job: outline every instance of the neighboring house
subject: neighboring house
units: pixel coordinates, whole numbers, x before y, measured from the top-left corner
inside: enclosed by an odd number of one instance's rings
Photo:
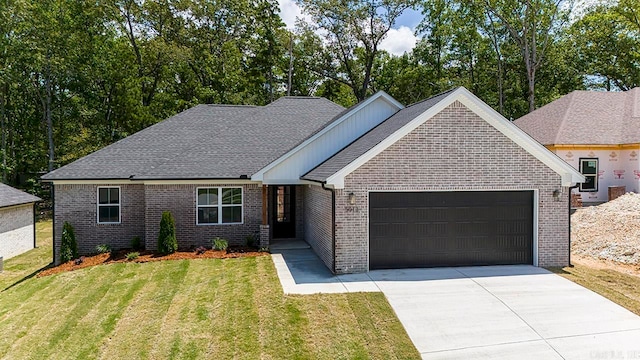
[[[5,260],[25,252],[36,247],[35,228],[35,203],[42,199],[21,191],[4,184],[0,182],[0,256]]]
[[[577,171],[536,142],[464,88],[458,88],[406,107],[382,91],[347,110],[325,99],[313,97],[284,97],[264,107],[204,105],[196,106],[44,176],[43,180],[53,182],[55,191],[55,261],[59,262],[60,233],[64,220],[74,225],[81,253],[91,253],[97,244],[108,243],[114,248],[127,247],[134,236],[142,236],[148,249],[156,249],[161,212],[168,209],[175,216],[178,245],[185,249],[208,243],[215,236],[225,237],[233,244],[242,244],[249,235],[259,236],[260,245],[267,246],[281,239],[299,239],[307,241],[327,266],[335,273],[363,272],[371,269],[490,264],[531,264],[541,266],[568,265],[569,223],[567,187],[585,180]]]
[[[586,180],[573,192],[580,193],[583,202],[601,202],[608,201],[608,187],[613,186],[625,186],[627,191],[639,192],[640,188],[640,87],[624,92],[575,91],[514,121],[516,125],[585,175]]]

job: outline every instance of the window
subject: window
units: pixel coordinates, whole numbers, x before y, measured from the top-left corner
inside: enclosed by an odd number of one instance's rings
[[[197,188],[197,224],[201,225],[208,224],[237,224],[242,223],[243,215],[243,211],[242,188],[210,187],[212,188]]]
[[[580,172],[584,175],[586,179],[584,183],[580,184],[579,189],[583,192],[598,192],[598,158],[580,158],[579,161]]]
[[[120,223],[120,187],[98,187],[97,216],[98,223]]]

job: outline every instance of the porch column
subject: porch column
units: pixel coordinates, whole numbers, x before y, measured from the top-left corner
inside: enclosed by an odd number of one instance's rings
[[[268,203],[268,190],[267,185],[262,185],[262,225],[268,225],[268,213],[267,209]]]
[[[268,215],[268,185],[262,185],[262,221],[260,227],[260,240],[259,238],[260,247],[268,247],[270,242],[270,231]]]

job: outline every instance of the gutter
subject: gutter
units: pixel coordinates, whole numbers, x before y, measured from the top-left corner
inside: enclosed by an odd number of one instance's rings
[[[568,204],[568,217],[569,215],[568,234],[569,238],[568,245],[568,266],[570,267],[574,267],[571,263],[571,233],[572,235],[571,226],[571,209],[572,211],[571,202],[571,198],[572,190],[579,187],[579,184],[576,184],[576,185],[569,187],[568,194],[569,199]]]
[[[52,213],[52,256],[53,256],[52,260],[52,264],[55,264],[56,260],[56,238],[55,225],[56,219],[55,208],[55,186],[52,182],[50,191],[51,195]]]
[[[337,273],[336,272],[336,229],[335,231],[336,225],[336,214],[335,207],[336,203],[335,196],[335,190],[331,188],[326,188],[326,181],[321,183],[324,190],[331,192],[332,200],[332,219],[331,223],[332,229],[332,252],[333,256],[332,269],[333,274]]]

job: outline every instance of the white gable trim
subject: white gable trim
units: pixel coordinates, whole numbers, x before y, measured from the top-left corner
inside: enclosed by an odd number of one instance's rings
[[[570,186],[576,183],[584,182],[584,177],[578,171],[551,152],[478,98],[465,88],[460,87],[433,106],[421,114],[368,151],[334,174],[327,178],[326,184],[337,189],[344,189],[344,178],[349,174],[430,119],[457,100],[499,131],[561,176],[562,180],[562,186]]]
[[[399,110],[404,108],[404,106],[384,91],[378,91],[378,92],[362,102],[336,120],[329,124],[321,130],[292,149],[257,172],[251,176],[251,180],[256,181],[263,181],[265,173],[277,166],[308,145],[346,120],[378,99],[382,99],[392,106]],[[291,179],[295,181],[299,179]]]

